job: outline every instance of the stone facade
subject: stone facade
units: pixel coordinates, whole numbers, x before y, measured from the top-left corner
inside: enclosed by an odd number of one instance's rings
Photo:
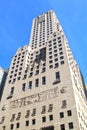
[[[3,95],[0,106],[0,130],[17,130],[15,129],[22,130],[87,130],[87,103],[85,91],[84,86],[79,68],[76,62],[73,57],[72,53],[69,47],[68,42],[63,31],[61,26],[53,10],[41,15],[33,20],[33,22],[30,41],[30,45],[27,45],[18,49],[15,55],[13,56],[8,75],[4,90]]]

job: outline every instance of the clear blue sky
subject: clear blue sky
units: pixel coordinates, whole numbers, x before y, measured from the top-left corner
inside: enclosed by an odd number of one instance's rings
[[[31,29],[32,23],[32,19],[42,13],[47,11],[51,9],[53,9],[56,13],[65,33],[74,56],[81,69],[83,75],[86,83],[87,85],[87,53],[86,55],[87,49],[87,0],[0,0],[0,66],[4,68],[4,69],[9,67],[12,57],[15,53],[17,49],[19,47],[29,43]]]

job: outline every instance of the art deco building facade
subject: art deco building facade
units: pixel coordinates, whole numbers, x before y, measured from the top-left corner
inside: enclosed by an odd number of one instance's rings
[[[1,102],[0,109],[0,130],[87,130],[87,107],[86,92],[82,76],[78,66],[76,62],[73,57],[72,53],[69,47],[68,42],[63,31],[61,26],[53,10],[41,15],[33,20],[32,28],[30,40],[30,44],[18,49],[15,55],[13,56],[8,75]]]

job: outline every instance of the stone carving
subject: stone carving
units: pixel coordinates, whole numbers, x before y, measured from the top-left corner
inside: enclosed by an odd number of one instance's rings
[[[59,93],[59,91],[58,87],[55,87],[55,88],[41,92],[42,93],[37,93],[37,94],[26,97],[16,100],[10,102],[10,108],[12,109],[21,107],[26,106],[27,106],[34,103],[43,101],[57,97],[58,97]]]
[[[61,88],[60,91],[61,93],[65,93],[66,92],[66,88],[68,87],[65,86]]]

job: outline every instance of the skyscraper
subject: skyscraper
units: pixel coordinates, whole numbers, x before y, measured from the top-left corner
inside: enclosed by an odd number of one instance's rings
[[[0,130],[17,130],[15,129],[22,130],[87,130],[87,107],[86,92],[84,82],[79,67],[74,59],[67,40],[60,24],[56,16],[54,11],[51,10],[44,14],[42,14],[34,19],[33,22],[30,40],[30,44],[23,47],[19,48],[14,56],[13,56],[8,75],[3,94],[0,106]]]

